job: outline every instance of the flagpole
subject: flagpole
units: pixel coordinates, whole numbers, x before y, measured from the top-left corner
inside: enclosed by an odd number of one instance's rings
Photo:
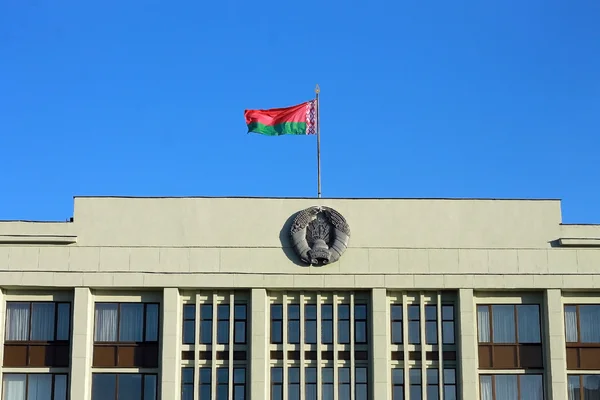
[[[320,88],[318,83],[315,88],[316,99],[317,111],[317,163],[318,185],[318,198],[321,198],[321,171],[320,148],[320,107],[319,100]]]

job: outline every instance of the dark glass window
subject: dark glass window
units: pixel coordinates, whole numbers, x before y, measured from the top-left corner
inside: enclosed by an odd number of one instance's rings
[[[404,400],[404,369],[400,368],[392,368],[392,400]]]
[[[350,386],[351,382],[350,377],[350,369],[346,367],[338,368],[338,400],[350,400],[350,391],[351,393]]]
[[[403,313],[402,304],[392,304],[391,307],[391,318],[392,340],[392,344],[403,344],[403,326],[402,328]]]
[[[409,371],[409,385],[410,383],[409,390],[410,394],[409,395],[410,400],[421,400],[422,396],[422,382],[421,369],[417,368],[410,368]]]
[[[288,304],[288,316],[287,314],[288,335],[287,340],[289,344],[300,344],[300,304]]]
[[[281,344],[283,340],[283,306],[280,304],[272,304],[270,309],[271,317],[271,343],[276,344]]]
[[[317,306],[312,304],[306,304],[304,311],[305,326],[304,339],[306,344],[317,344]]]
[[[300,369],[296,367],[288,367],[288,400],[300,400]]]
[[[246,400],[246,368],[234,368],[233,373],[233,382],[234,386],[233,393],[234,400]]]
[[[410,344],[420,344],[420,309],[419,305],[408,305],[408,339]]]
[[[157,376],[154,374],[130,374],[126,373],[120,374],[116,374],[94,373],[92,381],[92,400],[157,400]]]
[[[321,368],[322,382],[322,392],[323,400],[334,400],[334,373],[333,368],[329,367]]]
[[[190,367],[183,367],[182,370],[182,381],[181,400],[194,400],[194,369]]]
[[[283,369],[280,367],[271,367],[271,400],[283,400]]]
[[[314,367],[305,367],[305,396],[306,400],[317,400],[317,369]]]
[[[211,396],[211,382],[212,372],[211,367],[201,367],[199,370],[199,387],[200,399],[208,399],[210,400]]]
[[[568,400],[595,400],[600,399],[600,375],[568,375]]]
[[[444,377],[443,381],[444,387],[444,400],[456,400],[457,396],[456,387],[456,373],[455,369],[444,369]]]
[[[330,304],[323,304],[321,307],[321,327],[322,333],[321,344],[333,344],[333,306]]]
[[[183,344],[195,344],[195,330],[196,310],[196,306],[193,304],[184,304],[183,307]]]
[[[355,400],[368,400],[368,372],[366,367],[355,367]]]
[[[159,317],[158,304],[152,303],[95,303],[95,342],[158,342]]]
[[[367,344],[367,305],[361,304],[356,304],[354,307],[354,315],[355,337],[355,344]]]
[[[247,308],[245,304],[236,304],[234,308],[234,344],[246,344],[247,338],[246,328],[247,326]]]
[[[200,307],[200,344],[212,344],[212,337],[213,315],[213,304],[202,304]]]
[[[70,303],[40,302],[6,302],[6,316],[5,337],[6,341],[39,341],[43,342],[62,341],[68,341],[70,337]]]
[[[455,333],[454,310],[454,305],[442,305],[442,336],[443,344],[455,344]]]
[[[438,340],[437,339],[437,305],[427,305],[424,307],[425,315],[425,328],[426,344],[437,344]]]
[[[66,400],[68,396],[67,374],[45,374],[39,373],[35,374],[13,373],[5,373],[3,375],[3,400],[33,400],[37,399],[52,400]]]
[[[426,371],[427,386],[426,391],[427,389],[427,400],[439,400],[439,373],[437,369],[429,368]]]
[[[228,392],[229,372],[228,367],[220,367],[216,369],[217,381],[216,400],[228,400]]]
[[[219,304],[217,307],[217,344],[229,344],[229,336],[230,308],[228,304]]]
[[[338,344],[350,344],[350,306],[347,304],[339,304],[338,307]]]

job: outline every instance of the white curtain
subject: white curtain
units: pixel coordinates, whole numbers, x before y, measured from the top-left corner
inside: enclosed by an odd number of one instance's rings
[[[120,323],[119,340],[125,342],[143,342],[144,313],[144,307],[142,303],[122,303],[121,308]]]
[[[489,376],[483,375],[481,376],[480,377],[480,399],[483,400],[491,400],[493,399],[492,388],[492,376]]]
[[[515,343],[515,329],[514,306],[510,305],[494,305],[492,308],[493,343]]]
[[[146,341],[158,341],[158,330],[159,322],[158,324],[159,314],[158,304],[148,304],[146,307]]]
[[[583,343],[600,343],[600,306],[596,305],[580,305],[579,308],[580,319],[581,341]]]
[[[29,316],[30,312],[29,303],[19,303],[11,302],[7,304],[6,331],[6,340],[17,340],[24,341],[28,340],[29,326]]]
[[[578,338],[577,316],[576,311],[576,306],[565,306],[565,319],[566,341],[569,342],[577,342]]]
[[[489,312],[489,306],[477,306],[478,332],[478,341],[481,343],[489,343],[491,339],[490,335]]]
[[[495,398],[505,400],[519,400],[518,397],[517,375],[495,375]]]
[[[569,375],[568,378],[568,400],[581,400],[580,397],[580,377],[575,375]]]
[[[3,400],[25,400],[26,386],[26,374],[4,374],[3,381]]]
[[[118,311],[117,310],[117,304],[97,303],[95,306],[95,341],[102,342],[117,342]]]
[[[519,343],[540,343],[540,324],[539,307],[536,305],[517,305],[518,331],[518,337]]]
[[[70,322],[70,305],[67,303],[60,303],[57,307],[57,327],[56,340],[69,340]]]
[[[52,374],[30,374],[28,384],[28,391],[27,400],[51,400],[52,394]]]
[[[32,303],[31,333],[31,340],[48,341],[54,340],[55,307],[53,303]]]
[[[521,400],[543,400],[543,383],[541,375],[522,375],[520,378],[520,386]]]
[[[600,399],[600,375],[584,375],[583,380],[584,392],[585,400],[596,400]]]
[[[67,376],[65,375],[55,375],[54,398],[53,400],[66,400],[67,396]]]

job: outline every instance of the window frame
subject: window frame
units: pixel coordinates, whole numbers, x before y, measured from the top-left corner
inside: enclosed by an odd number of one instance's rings
[[[25,344],[29,343],[34,344],[50,344],[69,343],[72,335],[72,325],[73,321],[72,308],[72,302],[66,301],[47,301],[37,300],[33,301],[21,300],[7,300],[5,306],[6,306],[4,326],[5,327],[4,344]],[[32,331],[33,309],[34,304],[54,304],[54,321],[53,340],[32,340],[31,337]],[[11,340],[7,339],[8,331],[6,328],[8,325],[8,319],[9,315],[8,310],[9,304],[29,304],[28,332],[27,335],[28,339],[24,340]],[[69,308],[68,316],[69,318],[67,339],[57,339],[58,325],[58,309],[60,304],[66,304]]]
[[[52,377],[51,390],[51,400],[56,400],[55,396],[56,376],[65,376],[66,382],[65,380],[66,387],[65,400],[69,400],[70,396],[70,390],[69,373],[36,372],[8,372],[4,371],[2,374],[2,385],[3,383],[2,399],[4,400],[4,380],[7,375],[25,375],[26,378],[25,383],[25,399],[28,399],[29,381],[30,375],[49,375]]]
[[[271,303],[269,308],[270,318],[270,344],[283,344],[283,328],[284,330],[283,323],[284,319],[283,314],[283,308],[284,304],[280,303]],[[279,339],[275,340],[273,332],[275,331],[274,324],[275,322],[279,322],[278,335]],[[278,314],[281,316],[276,318],[274,315],[273,308],[280,308],[280,312]]]
[[[403,341],[404,327],[403,329],[404,312],[402,303],[392,303],[390,306],[390,320],[391,326],[390,324],[391,344],[402,345]],[[399,323],[400,330],[399,335],[400,333],[400,341],[394,341],[394,325]],[[400,318],[394,318],[394,310],[395,308],[400,310]]]
[[[365,303],[354,303],[354,312],[352,316],[353,317],[354,331],[354,343],[358,345],[365,345],[369,343],[369,326],[368,322],[369,318],[369,306]],[[364,323],[365,331],[364,341],[359,341],[356,334],[357,330],[357,323],[360,322]],[[356,311],[357,307],[364,307],[365,311],[365,318],[356,318]]]
[[[287,306],[287,318],[286,322],[287,336],[287,344],[294,345],[301,345],[301,332],[302,328],[301,323],[302,318],[301,317],[301,308],[302,304],[298,303],[289,303],[285,306]],[[297,327],[293,330],[297,332],[297,341],[292,341],[291,337],[290,332],[292,332],[292,323],[295,322]],[[291,318],[290,315],[290,310],[293,306],[297,308],[297,317]]]
[[[564,305],[563,310],[563,314],[565,321],[565,341],[567,347],[600,347],[600,340],[597,342],[581,342],[581,331],[582,333],[581,325],[581,321],[580,306],[594,306],[600,308],[600,304],[589,304],[585,303],[583,304],[579,303],[575,304],[569,303]],[[573,342],[566,341],[567,335],[566,312],[566,307],[575,307],[576,311],[576,319],[577,327],[576,325],[577,333],[577,341]]]
[[[234,320],[233,345],[247,345],[247,338],[248,334],[247,330],[248,326],[248,305],[245,303],[234,303]],[[244,327],[244,336],[243,341],[237,341],[237,323],[243,323]],[[237,318],[236,308],[243,307],[244,309],[244,318]]]
[[[488,324],[490,335],[490,342],[483,342],[479,341],[479,320],[477,317],[477,329],[478,345],[508,346],[521,345],[543,345],[541,304],[535,303],[510,303],[504,304],[500,303],[486,304],[476,304],[476,315],[477,315],[479,307],[488,307]],[[514,311],[513,315],[515,342],[495,342],[493,323],[493,306],[512,306]],[[540,339],[539,342],[519,342],[518,306],[536,306],[538,310],[538,330]]]
[[[481,390],[481,377],[491,377],[492,399],[490,400],[502,400],[500,399],[496,399],[496,390],[495,392],[496,384],[496,376],[517,376],[517,400],[526,400],[521,398],[521,376],[537,376],[541,377],[542,381],[542,388],[545,389],[544,372],[537,373],[527,373],[505,374],[507,373],[493,374],[485,373],[479,374],[479,381],[478,379],[479,390]],[[542,395],[542,399],[545,400],[546,398],[545,392],[543,389]]]
[[[583,383],[584,377],[591,376],[596,376],[600,379],[600,373],[591,373],[586,374],[567,374],[567,389],[568,391],[569,384],[569,380],[571,377],[575,377],[579,378],[579,399],[585,399],[584,395],[585,391],[584,385]]]
[[[402,399],[404,399],[405,397],[405,381],[404,376],[405,368],[402,366],[395,366],[391,368],[391,374],[392,400],[396,400],[394,397],[395,390],[396,388],[400,388],[402,395]],[[394,371],[396,370],[401,371],[400,376],[402,376],[402,382],[397,384],[394,380]]]
[[[96,323],[94,323],[94,345],[115,345],[126,344],[158,344],[160,340],[161,315],[160,302],[122,302],[100,301],[94,303],[94,314],[96,311],[96,305],[101,304],[117,304],[117,325],[116,329],[117,341],[100,341],[96,340],[96,330],[98,327]],[[120,328],[121,324],[121,311],[122,305],[129,305],[132,304],[139,304],[143,305],[142,339],[142,341],[120,341],[121,332]],[[158,309],[157,314],[157,331],[156,340],[146,340],[147,334],[148,305],[156,305]]]
[[[304,306],[304,344],[311,345],[317,345],[318,341],[317,322],[318,318],[317,319],[318,305],[315,303],[305,303]],[[307,334],[309,330],[308,327],[308,322],[314,322],[314,342],[308,340],[309,335]],[[307,317],[307,308],[314,307],[314,318],[310,317],[311,318]]]
[[[159,386],[158,373],[139,373],[141,372],[133,373],[111,372],[92,372],[92,390],[91,388],[92,395],[92,400],[93,400],[93,394],[94,376],[99,375],[115,375],[115,391],[114,395],[113,400],[131,400],[129,399],[119,399],[118,395],[119,393],[119,380],[120,376],[127,375],[140,375],[142,379],[141,380],[141,390],[140,394],[142,400],[144,400],[145,396],[146,382],[146,377],[151,376],[155,376],[155,397],[158,398],[159,394],[158,390]]]
[[[454,304],[450,303],[441,303],[441,315],[442,319],[441,323],[442,345],[450,345],[448,346],[456,345],[456,308]],[[452,322],[452,341],[446,342],[446,336],[444,333],[444,323]],[[448,319],[444,318],[444,307],[449,307],[452,311],[452,318]]]
[[[216,337],[216,345],[229,345],[231,340],[230,335],[230,328],[231,322],[230,315],[232,310],[230,303],[221,303],[217,305],[216,314],[217,312]],[[222,323],[226,323],[226,327],[224,335],[225,340],[221,340],[221,338],[219,334],[221,331],[220,327]],[[227,312],[222,316],[221,315],[220,310],[224,310],[225,308]]]
[[[280,388],[279,392],[281,393],[281,399],[283,399],[283,392],[284,394],[283,387],[284,383],[283,374],[284,373],[283,368],[285,367],[279,366],[272,366],[270,369],[270,400],[274,400],[274,389],[276,388]],[[281,378],[281,380],[279,380],[275,381],[273,378],[275,370],[279,370]]]
[[[197,332],[196,327],[196,310],[197,312],[196,304],[192,303],[184,303],[182,309],[182,345],[194,345],[196,341],[196,336]],[[193,337],[191,342],[185,340],[186,322],[192,322],[193,332]],[[186,318],[186,308],[193,310],[193,316],[190,318]]]
[[[337,345],[350,345],[352,341],[351,338],[351,326],[352,317],[351,312],[352,312],[350,303],[337,303],[337,321],[335,321],[337,324]],[[347,336],[348,340],[343,342],[342,342],[340,325],[342,322],[346,322],[348,327],[346,328],[348,329]],[[348,311],[347,314],[347,318],[340,318],[340,307],[347,307]]]
[[[321,309],[321,332],[317,332],[317,335],[321,337],[320,341],[322,345],[333,345],[336,340],[334,333],[335,332],[334,325],[334,303],[323,303],[320,305]],[[329,322],[330,332],[330,336],[331,340],[325,342],[325,337],[324,333],[325,331],[323,322]],[[330,307],[331,312],[329,313],[330,317],[325,317],[323,311],[323,307]]]

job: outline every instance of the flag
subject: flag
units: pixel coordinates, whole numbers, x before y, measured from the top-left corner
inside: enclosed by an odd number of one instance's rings
[[[245,110],[244,115],[248,127],[248,131],[270,136],[289,135],[311,135],[317,133],[317,100],[313,100],[290,107],[261,110]]]

